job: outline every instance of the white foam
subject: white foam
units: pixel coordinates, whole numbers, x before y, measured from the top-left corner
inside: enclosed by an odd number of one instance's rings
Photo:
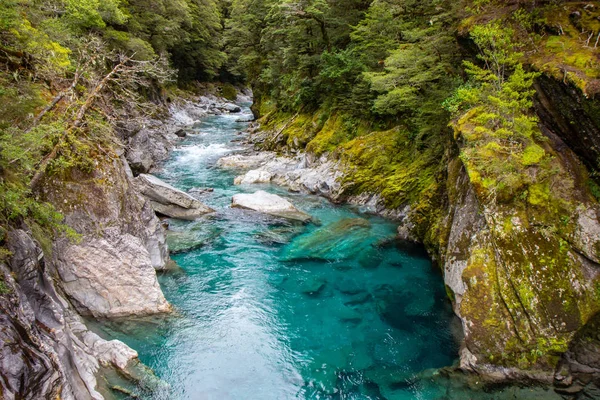
[[[174,151],[179,152],[176,162],[183,164],[188,163],[196,163],[205,159],[223,155],[236,150],[235,148],[231,148],[221,143],[215,143],[207,145],[197,145],[180,147]]]

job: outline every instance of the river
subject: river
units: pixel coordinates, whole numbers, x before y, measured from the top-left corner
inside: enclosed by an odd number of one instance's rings
[[[215,189],[198,196],[217,212],[194,222],[170,221],[172,249],[182,251],[172,256],[181,269],[162,274],[159,280],[165,294],[176,310],[174,316],[149,319],[143,321],[127,320],[101,327],[103,335],[120,339],[138,351],[140,360],[150,367],[168,386],[147,396],[153,399],[392,399],[437,398],[439,388],[415,378],[421,371],[452,365],[457,358],[458,346],[452,327],[456,325],[439,270],[433,266],[421,248],[403,245],[394,241],[396,224],[348,206],[337,206],[320,197],[290,192],[274,185],[234,186],[235,172],[214,167],[219,157],[241,150],[238,139],[248,123],[239,121],[252,117],[249,108],[240,113],[206,117],[175,150],[158,175],[171,184],[185,191],[202,186]],[[235,193],[250,193],[260,189],[282,195],[313,216],[318,223],[296,224],[229,207]]]

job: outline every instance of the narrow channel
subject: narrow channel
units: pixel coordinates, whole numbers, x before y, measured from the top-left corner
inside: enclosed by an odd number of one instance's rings
[[[122,340],[139,352],[139,357],[169,386],[152,395],[157,399],[391,399],[433,398],[414,376],[426,370],[451,365],[457,358],[458,348],[452,333],[453,316],[440,274],[421,249],[404,247],[393,241],[397,224],[347,206],[337,206],[320,197],[290,192],[274,185],[233,185],[236,172],[218,168],[214,165],[220,157],[241,150],[238,139],[248,125],[240,120],[251,118],[250,110],[245,107],[242,113],[206,117],[175,150],[158,175],[177,188],[199,192],[199,198],[218,212],[198,221],[170,221],[170,246],[180,270],[161,275],[160,282],[166,296],[176,309],[175,316],[155,321],[124,321],[115,328],[104,327],[104,333]],[[312,215],[318,223],[296,224],[229,207],[235,193],[251,193],[260,189],[284,196],[302,210]],[[197,188],[214,188],[209,192]]]

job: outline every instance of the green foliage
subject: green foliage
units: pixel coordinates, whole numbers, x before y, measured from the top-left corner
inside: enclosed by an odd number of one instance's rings
[[[120,8],[119,0],[64,0],[65,12],[65,17],[68,25],[81,29],[100,28],[104,28],[107,23],[121,25],[125,23],[127,19],[126,15]]]
[[[538,165],[548,166],[550,161],[544,149],[536,141],[540,141],[542,136],[537,127],[537,118],[530,112],[534,90],[532,86],[537,74],[525,71],[519,61],[522,55],[517,52],[511,41],[512,31],[494,22],[486,25],[473,28],[473,39],[480,49],[479,57],[483,67],[468,61],[464,63],[466,71],[471,77],[472,83],[462,86],[444,104],[447,109],[456,114],[455,134],[463,143],[461,156],[476,187],[487,196],[500,201],[511,201],[536,181],[526,169]],[[534,199],[533,204],[540,204],[541,193],[538,186],[530,190],[530,199]],[[549,178],[552,173],[548,170],[547,174],[538,174],[538,178]]]
[[[231,84],[227,83],[222,86],[221,91],[221,95],[226,99],[231,101],[235,101],[237,97],[237,91],[235,87]]]
[[[11,289],[8,286],[4,280],[5,279],[0,278],[0,295],[5,295],[11,293]],[[0,254],[0,260],[2,259],[2,255]],[[0,253],[4,250],[2,249],[0,249]]]

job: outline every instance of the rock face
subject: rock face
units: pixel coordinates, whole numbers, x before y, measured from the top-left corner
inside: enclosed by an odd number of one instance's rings
[[[146,173],[150,171],[161,161],[165,160],[168,156],[173,147],[172,142],[178,138],[175,134],[176,128],[161,121],[148,120],[144,126],[132,128],[133,132],[129,131],[123,134],[127,145],[125,156],[134,174]]]
[[[52,266],[63,281],[62,286],[65,293],[82,314],[106,317],[158,313],[170,310],[156,279],[155,269],[165,269],[169,260],[164,229],[148,203],[135,191],[126,171],[127,166],[116,156],[112,159],[103,159],[91,173],[73,170],[70,177],[54,178],[45,182],[43,188],[46,199],[54,204],[65,216],[65,222],[82,236],[77,244],[64,238],[47,245],[47,253],[52,252]]]
[[[494,203],[480,196],[470,181],[460,160],[454,159],[448,167],[448,208],[443,225],[447,229],[441,239],[446,246],[440,248],[439,259],[443,266],[445,283],[453,293],[455,313],[461,318],[465,337],[461,357],[461,368],[473,370],[493,379],[508,380],[526,377],[551,382],[560,357],[567,352],[574,338],[600,310],[600,301],[596,289],[600,283],[599,251],[590,243],[598,243],[600,223],[598,205],[580,188],[575,188],[569,195],[578,199],[579,205],[574,209],[569,221],[565,221],[563,231],[556,232],[547,230],[535,223],[551,220],[547,212],[529,205],[525,211],[517,207]],[[567,150],[565,154],[555,153],[562,163],[569,154]]]
[[[71,310],[68,302],[55,290],[53,281],[50,277],[43,252],[28,232],[17,230],[8,234],[8,246],[13,253],[8,266],[0,263],[0,274],[8,292],[0,297],[0,370],[2,374],[0,389],[3,399],[48,399],[59,398],[69,400],[92,399],[99,400],[103,398],[96,390],[97,383],[95,375],[102,364],[126,371],[130,362],[137,358],[137,353],[119,340],[105,341],[87,329],[78,316]]]
[[[159,285],[148,253],[139,250],[143,248],[142,240],[130,234],[122,234],[115,228],[108,228],[103,233],[103,237],[90,239],[83,245],[76,244],[68,247],[62,254],[56,254],[61,266],[59,272],[63,288],[71,297],[78,310],[83,314],[91,314],[97,317],[115,317],[131,315],[142,315],[169,311],[170,307],[163,295]]]
[[[136,189],[149,200],[154,210],[159,213],[174,218],[192,220],[196,219],[203,215],[215,211],[188,194],[171,186],[153,175],[141,174],[135,180]]]
[[[252,194],[237,194],[233,196],[232,203],[232,207],[243,208],[279,217],[306,222],[310,220],[311,216],[299,210],[291,203],[282,197],[262,191],[258,191]]]

